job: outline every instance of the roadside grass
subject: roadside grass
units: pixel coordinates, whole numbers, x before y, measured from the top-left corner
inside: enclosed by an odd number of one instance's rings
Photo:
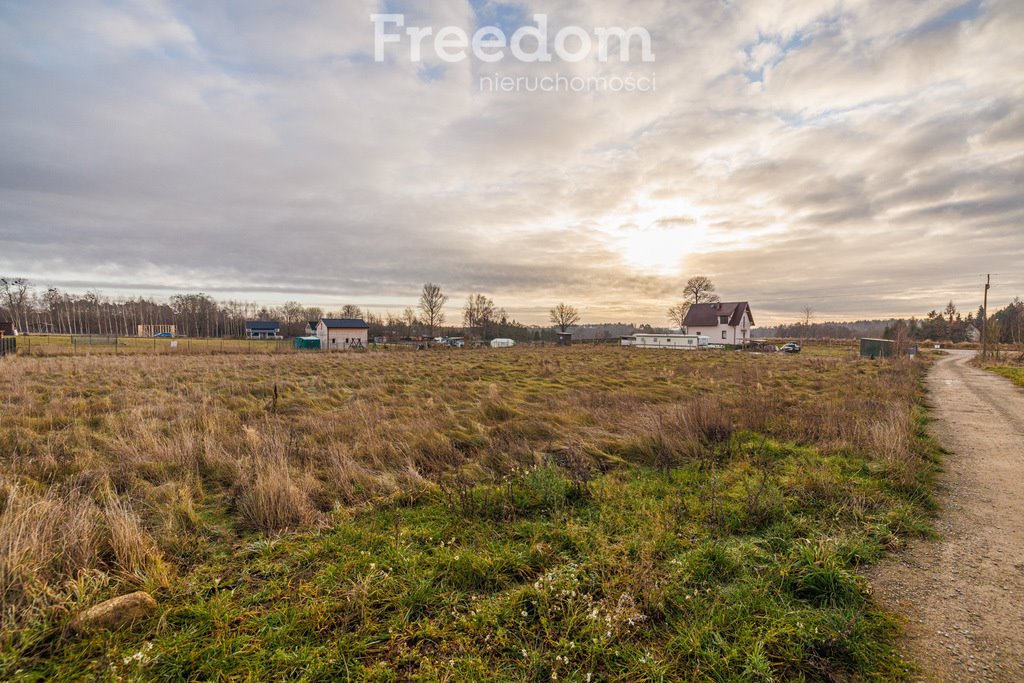
[[[972,359],[971,363],[986,370],[1005,376],[1019,386],[1024,386],[1024,353],[1019,346],[1013,347],[1003,345],[996,348],[988,359],[982,361],[980,354]]]
[[[991,369],[1000,374],[1012,380],[1016,384],[1020,386],[1024,386],[1024,367],[996,367]]]
[[[878,363],[826,356],[784,357],[575,348],[358,356],[19,358],[0,367],[5,388],[0,423],[0,585],[3,597],[0,676],[17,680],[618,680],[902,680],[908,672],[895,647],[896,623],[875,606],[857,569],[926,532],[937,451],[925,435],[918,363]],[[160,616],[122,632],[71,636],[67,622],[82,607],[138,587],[150,590],[160,601]]]

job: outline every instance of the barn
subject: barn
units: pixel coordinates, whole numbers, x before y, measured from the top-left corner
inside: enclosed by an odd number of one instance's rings
[[[368,344],[369,325],[361,319],[330,319],[324,318],[317,323],[316,334],[321,340],[321,348],[333,350],[366,349]]]

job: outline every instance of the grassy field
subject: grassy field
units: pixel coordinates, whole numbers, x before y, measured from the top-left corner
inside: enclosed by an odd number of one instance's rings
[[[901,680],[907,671],[895,648],[896,625],[873,602],[857,569],[926,530],[936,452],[924,437],[919,363],[861,361],[836,352],[798,356],[671,352],[610,347],[349,355],[17,357],[0,363],[0,680],[288,680],[449,681]],[[67,626],[76,612],[103,599],[140,588],[159,600],[159,616],[115,633],[74,635]]]

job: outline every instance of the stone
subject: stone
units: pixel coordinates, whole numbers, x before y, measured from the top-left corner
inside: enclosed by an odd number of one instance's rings
[[[76,616],[71,623],[72,630],[79,632],[99,630],[116,630],[152,615],[156,610],[157,604],[154,598],[148,593],[143,590],[107,600],[87,609]]]

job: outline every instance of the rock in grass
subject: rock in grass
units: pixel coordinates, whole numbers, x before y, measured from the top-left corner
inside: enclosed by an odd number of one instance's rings
[[[151,615],[155,612],[157,604],[154,598],[144,590],[110,599],[96,605],[84,611],[75,617],[71,623],[71,628],[77,632],[100,630],[115,630]]]

